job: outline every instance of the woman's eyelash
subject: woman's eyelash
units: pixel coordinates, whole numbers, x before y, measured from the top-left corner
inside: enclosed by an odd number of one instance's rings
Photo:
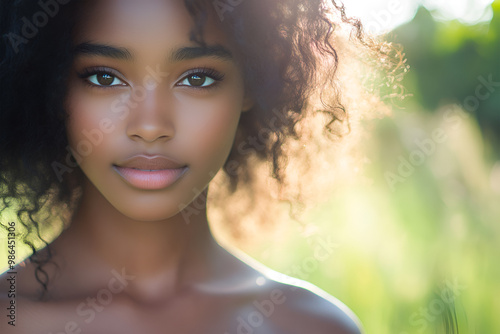
[[[179,82],[182,82],[191,77],[196,75],[209,78],[215,81],[210,86],[199,87],[191,85],[180,85],[198,89],[208,89],[215,88],[223,79],[225,75],[212,68],[207,67],[203,67],[190,70],[185,74]],[[86,68],[76,75],[81,79],[83,79],[86,84],[92,87],[102,88],[106,89],[124,85],[97,85],[89,81],[89,77],[96,75],[107,75],[117,79],[124,82],[118,74],[108,68],[102,67],[96,67],[92,68]]]
[[[95,67],[93,68],[85,68],[82,72],[78,73],[77,74],[79,78],[83,79],[86,84],[92,87],[105,88],[103,89],[112,88],[118,85],[105,86],[107,85],[97,85],[93,83],[88,80],[90,76],[97,75],[107,75],[123,82],[125,81],[121,79],[119,75],[112,70],[108,68],[102,67]],[[122,86],[124,85],[120,85],[118,86]]]
[[[214,82],[214,83],[208,86],[202,87],[192,86],[188,86],[188,87],[196,89],[208,89],[215,88],[223,79],[225,75],[212,68],[204,67],[200,68],[190,70],[185,76],[184,74],[183,78],[179,81],[181,82],[192,76],[196,75],[200,75],[202,76],[211,78]]]

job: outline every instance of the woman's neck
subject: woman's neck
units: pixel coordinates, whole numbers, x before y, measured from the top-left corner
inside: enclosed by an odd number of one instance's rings
[[[130,289],[147,298],[148,290],[156,294],[161,291],[168,295],[187,285],[210,281],[214,274],[212,269],[214,254],[220,250],[210,231],[206,215],[206,200],[200,211],[200,200],[193,201],[190,206],[196,203],[196,209],[188,207],[190,213],[189,220],[180,213],[163,221],[149,222],[133,220],[123,215],[112,206],[92,184],[88,183],[84,186],[81,202],[66,233],[68,241],[90,258],[86,260],[104,264],[108,269],[123,270],[135,277]],[[199,195],[206,199],[206,191]]]

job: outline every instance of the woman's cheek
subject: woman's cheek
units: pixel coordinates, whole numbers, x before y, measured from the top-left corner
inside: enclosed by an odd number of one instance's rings
[[[69,116],[67,127],[67,133],[70,146],[82,159],[82,163],[85,163],[85,158],[91,155],[98,155],[100,150],[104,148],[112,133],[117,131],[119,124],[118,116],[113,114],[110,108],[111,102],[109,98],[92,98],[83,93],[74,93],[69,96],[70,99],[67,105]]]
[[[191,148],[198,150],[200,155],[205,156],[209,154],[212,156],[216,152],[223,154],[231,148],[238,122],[240,113],[233,102],[229,104],[227,100],[211,104],[207,104],[202,112],[186,120],[185,126],[192,129],[185,132],[192,134]]]

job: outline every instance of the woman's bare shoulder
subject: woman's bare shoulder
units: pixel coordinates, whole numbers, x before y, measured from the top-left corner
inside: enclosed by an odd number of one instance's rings
[[[34,266],[26,260],[12,267],[4,269],[0,272],[0,309],[3,310],[2,315],[2,320],[0,323],[0,333],[15,333],[30,333],[20,328],[18,319],[20,314],[23,314],[20,309],[20,301],[26,298],[34,298],[39,293],[34,271]]]
[[[0,272],[0,298],[6,298],[9,293],[11,295],[31,297],[39,293],[40,283],[36,280],[35,267],[27,258],[25,260],[15,265],[14,267],[5,269]]]
[[[246,313],[246,321],[247,329],[253,325],[258,325],[261,318],[263,323],[267,319],[275,333],[355,334],[363,333],[361,323],[354,313],[343,303],[311,283],[284,276],[279,279],[267,276],[260,279],[265,287],[252,302],[252,311]],[[239,322],[244,323],[245,318],[243,315]]]
[[[240,308],[236,317],[239,332],[258,333],[260,330],[267,333],[285,333],[290,334],[294,333],[337,334],[362,334],[364,331],[360,321],[354,313],[343,303],[323,290],[311,283],[285,275],[270,269],[254,260],[244,257],[244,262],[255,269],[254,285],[259,287],[246,303],[244,307]]]

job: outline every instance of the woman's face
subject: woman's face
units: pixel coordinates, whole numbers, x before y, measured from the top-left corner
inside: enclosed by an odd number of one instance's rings
[[[181,0],[101,0],[89,2],[82,10],[74,38],[76,54],[69,80],[68,94],[65,103],[69,116],[67,131],[69,143],[82,170],[90,182],[114,208],[132,219],[154,221],[172,217],[196,198],[226,161],[234,140],[241,112],[250,108],[250,101],[244,95],[243,79],[224,34],[219,28],[217,16],[211,15],[204,29],[204,35],[208,48],[203,49],[189,39],[194,23]]]

